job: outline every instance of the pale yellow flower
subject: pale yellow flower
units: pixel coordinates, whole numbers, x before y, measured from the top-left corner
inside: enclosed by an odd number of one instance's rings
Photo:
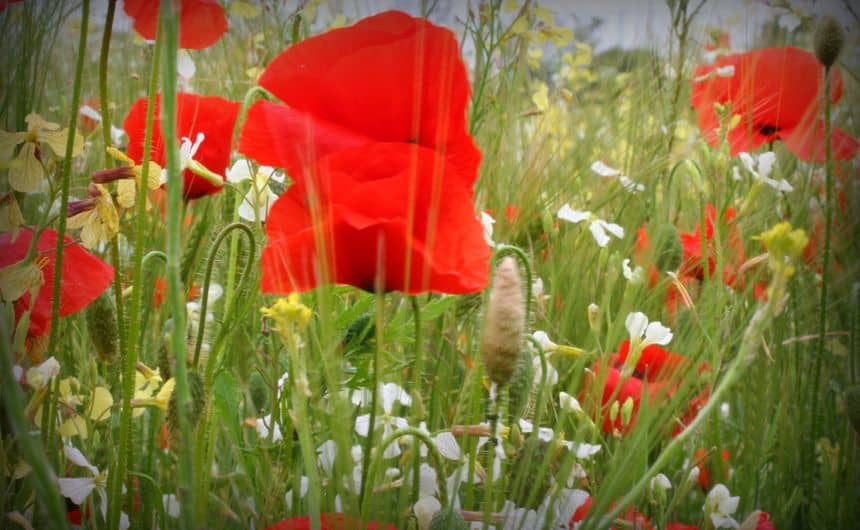
[[[0,268],[0,299],[6,302],[11,302],[20,298],[28,292],[37,292],[40,287],[44,284],[44,276],[42,270],[48,260],[43,256],[39,256],[35,260],[29,261],[23,260],[4,267]]]
[[[0,163],[8,167],[8,176],[10,185],[13,190],[26,193],[37,191],[41,186],[45,178],[44,168],[37,155],[39,144],[47,145],[56,156],[64,156],[69,132],[67,127],[61,130],[58,124],[46,121],[36,113],[31,113],[24,119],[27,123],[27,132],[14,132],[0,131]],[[77,156],[83,151],[84,143],[83,138],[79,133],[75,132],[72,156]],[[14,150],[19,144],[23,144],[16,155]]]
[[[0,198],[0,233],[12,232],[12,242],[17,238],[18,229],[21,225],[25,224],[25,220],[14,194],[8,193]]]
[[[67,226],[71,229],[82,228],[80,235],[83,246],[93,249],[102,241],[108,241],[118,234],[119,226],[119,220],[117,211],[110,194],[105,187],[99,184],[91,184],[89,190],[90,198],[70,204],[70,215]]]
[[[123,165],[119,168],[103,170],[96,172],[92,175],[93,183],[104,184],[113,181],[117,181],[117,203],[124,208],[132,208],[136,201],[136,195],[143,172],[142,166],[137,164],[123,152],[113,147],[108,147],[106,151],[113,158]],[[146,183],[148,189],[153,190],[160,186],[160,177],[162,169],[156,162],[150,161]],[[147,209],[151,207],[147,197]]]

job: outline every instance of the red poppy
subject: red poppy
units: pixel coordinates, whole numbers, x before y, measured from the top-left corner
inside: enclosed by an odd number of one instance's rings
[[[617,518],[632,523],[633,528],[644,530],[652,530],[653,526],[646,516],[636,511],[634,507],[630,506]],[[590,510],[592,503],[592,497],[588,496],[580,507],[574,513],[569,523],[568,528],[573,529],[577,523],[582,522]],[[611,530],[613,530],[617,527],[611,527]]]
[[[358,519],[349,517],[342,514],[323,514],[320,516],[321,530],[358,530],[360,526],[360,522]],[[311,528],[309,517],[305,516],[287,518],[271,525],[265,530],[310,530]],[[372,521],[367,523],[366,530],[395,530],[394,525]]]
[[[805,161],[823,162],[825,147],[822,115],[823,105],[819,96],[823,88],[823,67],[812,53],[793,47],[760,49],[721,57],[714,64],[698,66],[694,74],[691,101],[697,111],[699,125],[707,141],[712,145],[718,145],[720,137],[720,120],[713,104],[731,104],[731,113],[739,115],[741,119],[726,135],[733,156],[742,151],[751,152],[763,144],[779,139],[796,155]],[[858,141],[842,130],[833,128],[833,156],[837,159],[850,159],[856,154]],[[830,98],[835,104],[842,95],[842,79],[839,68],[833,67]]]
[[[697,530],[699,529],[698,525],[689,525],[682,523],[677,522],[667,523],[666,530]]]
[[[217,0],[180,0],[179,5],[180,16],[179,27],[179,47],[187,49],[202,49],[214,45],[227,30],[228,24],[224,9]],[[134,30],[144,38],[150,40],[155,40],[157,31],[160,0],[124,0],[124,11],[134,22]]]
[[[711,204],[707,204],[705,210],[704,238],[708,247],[703,255],[702,242],[702,226],[698,225],[693,232],[678,231],[683,251],[679,275],[692,277],[700,280],[704,279],[703,261],[707,260],[709,276],[713,276],[715,272],[716,243],[714,239],[717,217],[716,208]],[[736,225],[732,224],[735,213],[733,208],[728,207],[723,214],[722,224],[723,230],[728,230],[727,242],[724,248],[724,258],[726,262],[723,272],[723,282],[728,285],[733,286],[737,277],[736,270],[745,259],[740,231]]]
[[[756,522],[755,530],[775,530],[775,526],[771,520],[767,512],[759,512],[757,517]]]
[[[305,291],[325,282],[347,283],[372,291],[377,274],[383,278],[383,288],[413,293],[428,291],[454,293],[476,292],[488,283],[490,252],[473,208],[473,188],[481,156],[466,128],[466,106],[469,96],[468,78],[452,31],[400,12],[389,11],[365,19],[350,27],[334,30],[294,45],[274,60],[259,82],[286,105],[258,101],[249,111],[241,136],[239,150],[263,164],[285,168],[296,183],[274,205],[267,220],[268,245],[262,257],[264,292]]]
[[[177,96],[177,137],[181,139],[186,138],[193,144],[202,132],[203,138],[193,158],[208,169],[226,179],[226,171],[229,165],[233,130],[241,104],[215,96],[201,96],[180,92]],[[146,119],[147,99],[141,98],[133,104],[124,122],[123,126],[129,138],[128,155],[138,164],[142,162]],[[187,169],[183,172],[184,180],[184,196],[186,200],[194,199],[220,191],[223,186],[218,186]],[[165,152],[160,119],[160,95],[156,100],[156,104],[151,153],[152,161],[164,167],[165,162]]]
[[[282,101],[284,105],[262,101],[250,108],[238,149],[262,164],[285,168],[293,179],[302,179],[313,167],[313,162],[330,153],[375,142],[408,143],[428,148],[450,160],[448,170],[470,185],[474,182],[481,155],[467,131],[466,114],[469,92],[467,71],[460,57],[456,37],[450,30],[398,11],[388,11],[364,19],[351,26],[333,30],[291,46],[272,62],[258,82]]]
[[[618,431],[628,433],[635,425],[640,405],[646,386],[651,405],[671,398],[678,384],[677,377],[690,361],[687,357],[666,351],[657,345],[649,345],[644,348],[631,376],[625,379],[621,376],[621,371],[630,349],[630,340],[625,340],[620,346],[618,354],[610,357],[601,403],[602,412],[594,410],[594,417],[603,417],[602,430],[607,433]],[[709,391],[706,387],[696,396],[690,400],[673,432],[673,436],[681,432],[684,426],[693,420],[701,407],[707,400]],[[634,404],[630,422],[623,426],[620,414],[612,421],[607,411],[614,401],[621,406],[630,398]],[[598,362],[592,366],[592,371],[599,375],[602,363]],[[699,373],[706,371],[709,365],[703,362],[699,366]]]
[[[83,248],[66,235],[62,267],[59,312],[60,316],[67,316],[82,310],[100,295],[112,283],[114,271],[112,267]],[[57,234],[55,230],[48,228],[42,232],[36,245],[36,260],[40,267],[44,281],[33,300],[30,294],[26,293],[15,301],[16,319],[20,317],[27,309],[31,308],[28,336],[33,337],[46,334],[50,331]],[[34,234],[28,228],[20,231],[14,242],[10,233],[0,234],[0,268],[16,264],[25,258]]]
[[[381,276],[383,289],[414,293],[424,292],[461,293],[478,291],[487,284],[490,252],[474,214],[471,186],[459,181],[449,162],[431,150],[417,145],[401,143],[376,143],[330,155],[317,166],[315,197],[309,198],[302,185],[294,185],[273,205],[266,222],[268,243],[262,254],[262,289],[266,292],[286,293],[294,291],[302,292],[328,282],[349,284],[373,291],[377,274]]]
[[[698,449],[695,454],[694,458],[694,462],[699,471],[697,480],[701,489],[706,492],[711,490],[710,489],[717,484],[711,480],[711,473],[712,469],[716,472],[718,468],[716,464],[709,458],[710,454],[706,449]],[[729,478],[729,465],[730,454],[727,449],[722,449],[720,453],[722,460],[723,479],[719,482],[726,482]]]

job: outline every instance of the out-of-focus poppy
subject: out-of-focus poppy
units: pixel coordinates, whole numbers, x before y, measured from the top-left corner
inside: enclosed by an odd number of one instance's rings
[[[342,514],[321,514],[320,521],[322,530],[358,530],[360,527],[360,521],[356,518],[349,517]],[[266,530],[311,530],[311,523],[308,516],[298,516],[282,520],[269,526]],[[394,525],[383,523],[370,521],[365,528],[368,530],[395,530]]]
[[[621,371],[630,349],[630,340],[625,340],[620,346],[618,354],[610,357],[599,411],[594,410],[594,417],[603,417],[602,430],[607,433],[628,432],[634,428],[646,385],[650,405],[654,405],[671,398],[679,384],[678,376],[690,361],[687,357],[667,351],[655,344],[644,347],[631,377],[623,378]],[[681,432],[684,426],[694,419],[699,410],[707,400],[709,389],[705,388],[699,394],[689,401],[679,420],[679,424],[673,430],[673,436]],[[629,399],[633,402],[633,407],[629,422],[625,426],[620,413],[613,421],[608,412],[613,402],[618,402],[619,408]],[[600,373],[602,363],[598,362],[591,367],[595,375]],[[706,371],[709,365],[703,362],[699,366],[699,373]],[[587,381],[586,394],[589,387],[599,375]]]
[[[218,41],[228,28],[228,23],[224,9],[217,0],[180,0],[179,5],[180,16],[179,27],[179,47],[186,49],[201,49],[209,47]],[[134,21],[133,29],[145,39],[152,40],[156,39],[160,0],[124,0],[124,12]]]
[[[699,485],[703,492],[708,492],[718,483],[728,482],[729,476],[729,464],[730,454],[727,449],[722,449],[720,453],[722,461],[721,468],[723,471],[721,480],[715,481],[711,481],[711,472],[712,468],[716,472],[717,466],[710,457],[710,453],[704,449],[698,449],[695,454],[694,458],[694,462],[699,471],[697,479]]]
[[[751,152],[763,144],[779,139],[799,158],[813,162],[824,161],[825,141],[822,114],[823,67],[812,53],[796,47],[781,47],[760,49],[721,57],[712,64],[699,66],[694,73],[691,101],[697,112],[699,125],[706,140],[715,146],[719,144],[721,121],[715,104],[730,105],[730,114],[724,117],[730,127],[725,134],[733,155],[743,152]],[[834,159],[850,159],[857,153],[858,141],[842,129],[834,128],[832,134]],[[835,66],[832,70],[830,98],[834,104],[840,99],[843,87],[841,73]],[[739,120],[731,122],[733,114],[739,116]]]
[[[619,515],[618,519],[632,523],[632,528],[644,530],[652,530],[653,526],[645,515],[641,514],[634,507],[630,506]],[[580,507],[574,513],[568,526],[569,529],[572,529],[579,523],[583,521],[589,512],[592,505],[592,497],[588,496]],[[615,530],[616,527],[611,527],[611,530]]]
[[[184,142],[183,156],[187,155],[224,180],[229,163],[233,129],[238,115],[240,104],[215,96],[201,96],[180,92],[177,96],[177,137]],[[133,104],[124,122],[123,127],[129,136],[128,155],[138,164],[142,163],[146,119],[147,99],[141,98]],[[184,184],[184,196],[186,200],[194,199],[220,191],[222,187],[186,168],[183,172]],[[160,94],[156,100],[155,116],[153,130],[151,160],[164,168],[166,159],[160,119]]]
[[[33,337],[46,334],[50,331],[53,298],[57,233],[54,229],[47,228],[41,233],[35,248],[36,254],[34,261],[28,264],[22,262],[26,256],[33,238],[33,231],[29,229],[21,230],[17,238],[13,241],[10,234],[0,234],[0,285],[7,286],[8,279],[13,288],[23,287],[27,291],[19,296],[13,295],[17,320],[29,307],[30,311],[28,336]],[[107,289],[113,279],[114,269],[109,265],[83,248],[70,237],[66,235],[61,276],[59,316],[67,316],[82,310]],[[25,277],[34,279],[31,285],[20,285],[20,276],[16,276],[14,271],[25,272]],[[9,295],[3,286],[2,297],[10,302]],[[28,287],[33,287],[36,291],[34,296]],[[41,272],[41,278],[31,276]]]
[[[295,184],[273,205],[266,223],[268,243],[262,257],[264,292],[305,291],[325,282],[345,283],[372,290],[379,279],[383,289],[415,293],[427,291],[451,293],[475,292],[489,281],[489,249],[473,207],[473,188],[481,156],[466,128],[466,106],[469,96],[468,79],[453,32],[401,12],[389,11],[306,40],[286,50],[272,62],[259,82],[285,104],[258,102],[250,110],[241,135],[239,150],[261,164],[285,168]]]

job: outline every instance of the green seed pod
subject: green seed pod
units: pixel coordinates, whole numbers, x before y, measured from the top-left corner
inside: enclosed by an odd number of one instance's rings
[[[431,530],[468,530],[470,527],[469,523],[464,519],[460,513],[452,508],[448,507],[438,511],[432,518],[429,528]]]
[[[847,387],[844,394],[844,403],[845,413],[857,434],[860,435],[860,384]]]
[[[654,260],[657,267],[661,272],[671,271],[675,271],[680,267],[683,256],[683,249],[679,234],[672,224],[667,223],[662,225],[656,230],[653,238]]]
[[[828,14],[820,19],[816,27],[814,35],[814,46],[815,54],[818,59],[826,68],[830,68],[836,61],[845,43],[845,36],[843,28],[835,18]]]
[[[92,342],[101,360],[106,361],[117,360],[118,346],[118,325],[115,301],[110,289],[107,289],[86,308],[85,314],[86,326]]]
[[[518,418],[523,416],[528,405],[532,388],[534,376],[533,355],[528,349],[523,349],[520,354],[515,371],[509,383],[510,413],[513,418]]]
[[[189,428],[193,430],[198,424],[204,410],[206,397],[203,378],[198,372],[190,370],[187,373],[187,379],[189,387],[190,401],[186,416],[188,421]],[[170,435],[170,448],[177,447],[180,437],[178,402],[178,390],[174,389],[168,405],[167,422]]]
[[[269,387],[262,376],[259,372],[254,371],[250,376],[248,382],[250,398],[255,409],[255,411],[259,413],[264,410],[270,405],[271,395]]]
[[[525,323],[525,315],[522,289],[518,265],[513,257],[505,257],[497,268],[492,287],[483,332],[482,351],[487,374],[490,380],[501,387],[509,382],[517,365],[521,350],[521,341]]]

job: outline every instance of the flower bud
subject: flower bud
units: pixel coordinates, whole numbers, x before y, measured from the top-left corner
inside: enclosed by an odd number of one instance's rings
[[[517,261],[511,257],[505,257],[497,268],[490,295],[483,333],[482,350],[487,373],[490,380],[500,386],[508,383],[517,365],[521,351],[521,340],[524,329],[525,317],[521,281]]]
[[[186,417],[188,422],[189,428],[193,430],[197,425],[202,416],[205,406],[206,397],[205,392],[205,385],[202,377],[198,371],[189,370],[187,373],[187,379],[190,401],[186,410]],[[178,448],[181,434],[179,426],[179,411],[178,392],[174,391],[171,396],[168,407],[167,419],[170,435],[170,444],[171,449]]]
[[[620,411],[621,417],[621,423],[625,426],[629,424],[631,420],[634,408],[634,400],[630,397],[628,397],[623,404]]]
[[[829,15],[827,15],[820,19],[816,27],[814,35],[814,48],[815,54],[818,59],[826,68],[830,68],[836,61],[845,43],[845,37],[843,28],[835,18]]]
[[[86,308],[85,316],[87,329],[94,347],[101,360],[106,362],[118,359],[118,326],[116,305],[110,289],[106,290]]]

